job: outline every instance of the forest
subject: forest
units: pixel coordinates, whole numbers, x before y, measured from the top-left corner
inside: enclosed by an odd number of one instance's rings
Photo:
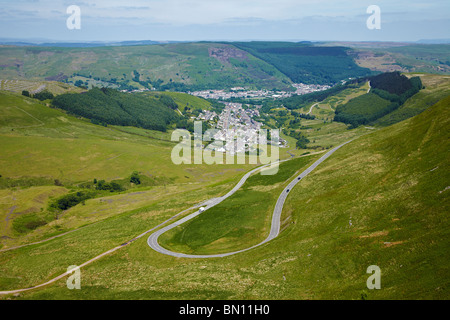
[[[338,106],[335,111],[335,116],[334,121],[342,122],[355,127],[362,124],[367,124],[399,108],[404,102],[422,89],[422,83],[419,77],[408,78],[398,72],[390,72],[368,78],[372,87],[370,92],[361,96],[349,100],[346,104]]]
[[[93,88],[87,92],[78,94],[63,94],[55,97],[52,102],[53,106],[65,110],[69,113],[90,119],[94,123],[99,124],[142,127],[142,128],[166,132],[168,126],[179,121],[179,115],[172,109],[176,108],[176,103],[168,96],[163,96],[158,99],[139,95],[120,92],[114,89],[102,88]]]
[[[369,69],[359,67],[346,52],[351,49],[344,47],[329,47],[315,46],[310,43],[268,42],[237,42],[232,44],[248,52],[257,57],[274,66],[280,71],[286,75],[295,83],[316,84],[329,84],[334,85],[344,79],[367,76],[373,74]]]

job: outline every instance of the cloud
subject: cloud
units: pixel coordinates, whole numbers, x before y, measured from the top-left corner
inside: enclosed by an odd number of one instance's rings
[[[355,18],[359,15],[364,15],[367,7],[373,1],[363,0],[358,1],[350,0],[230,0],[104,0],[87,1],[65,0],[18,0],[14,1],[0,0],[3,9],[9,12],[18,18],[32,14],[37,18],[46,19],[56,18],[57,12],[63,12],[66,7],[73,4],[80,6],[83,14],[86,18],[119,19],[136,19],[142,23],[162,23],[180,26],[194,24],[206,25],[208,24],[227,23],[234,20],[239,22],[248,19],[258,19],[272,21],[283,21],[314,16]],[[404,12],[408,15],[433,17],[433,15],[441,16],[450,14],[450,2],[446,0],[429,1],[413,0],[404,1],[378,0],[377,4],[381,7],[382,13],[387,14],[391,12]]]
[[[127,37],[137,36],[139,26],[142,30],[159,31],[146,35],[142,32],[140,38],[168,37],[201,38],[207,34],[210,39],[216,34],[221,37],[237,38],[241,36],[246,38],[268,36],[274,39],[289,36],[303,38],[310,34],[323,38],[330,34],[341,33],[343,38],[350,38],[356,26],[365,26],[365,21],[369,15],[365,11],[373,2],[380,6],[382,21],[385,25],[394,24],[399,27],[402,21],[407,22],[410,27],[416,23],[419,31],[420,24],[435,19],[447,20],[450,15],[450,1],[446,0],[425,1],[421,0],[358,0],[183,0],[14,0],[0,0],[0,36],[8,36],[13,32],[23,32],[25,37],[32,33],[47,34],[63,34],[57,27],[64,28],[67,17],[66,8],[73,4],[81,6],[82,30],[77,35],[87,35],[87,30],[92,33],[89,37],[108,38],[116,36],[119,29]]]

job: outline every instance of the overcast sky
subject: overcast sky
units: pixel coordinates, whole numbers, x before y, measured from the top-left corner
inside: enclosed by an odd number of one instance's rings
[[[313,40],[368,41],[416,41],[420,39],[450,39],[450,0],[444,0],[368,0],[238,0],[82,0],[0,0],[0,38],[41,39],[72,41],[175,40],[189,41],[204,40]],[[379,5],[381,12],[381,30],[368,30],[366,22],[370,15],[366,12],[368,5]],[[66,12],[69,5],[78,5],[81,11],[81,29],[67,29],[66,21],[70,15]]]

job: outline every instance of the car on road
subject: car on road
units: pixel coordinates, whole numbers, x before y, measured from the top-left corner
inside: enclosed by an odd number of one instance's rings
[[[206,209],[205,207],[200,207],[199,210],[200,213],[204,212]]]
[[[288,193],[290,189],[287,189],[286,192]]]

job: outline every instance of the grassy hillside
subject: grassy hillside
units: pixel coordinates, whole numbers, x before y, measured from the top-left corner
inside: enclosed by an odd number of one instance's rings
[[[165,247],[173,251],[194,254],[212,254],[228,252],[247,248],[263,241],[268,235],[270,228],[271,216],[277,199],[280,193],[295,173],[301,169],[304,169],[319,157],[316,155],[298,158],[287,162],[281,163],[277,174],[269,177],[262,176],[258,173],[249,178],[241,189],[224,202],[210,209],[205,213],[186,223],[169,231],[160,238],[160,243]]]
[[[172,89],[209,89],[239,86],[262,87],[270,89],[287,87],[290,82],[289,78],[269,64],[231,45],[215,43],[180,43],[143,46],[107,47],[87,48],[21,47],[0,47],[0,77],[6,79],[64,80],[74,84],[77,80],[83,85],[105,85],[117,88],[141,87],[154,87],[159,90]]]
[[[31,94],[45,90],[49,91],[55,95],[72,92],[77,93],[84,92],[83,88],[76,87],[71,85],[56,81],[41,81],[19,80],[0,80],[0,90],[3,90],[18,93],[22,93],[23,90],[30,92]]]
[[[355,61],[359,66],[383,72],[397,71],[404,72],[419,72],[441,74],[448,74],[450,71],[450,55],[449,44],[422,44],[388,43],[375,43],[342,43],[355,49],[350,53],[355,59]]]
[[[304,257],[297,265],[297,274],[291,272],[292,277],[303,280],[297,290],[301,293],[302,287],[318,293],[319,297],[340,298],[357,298],[361,294],[367,294],[369,298],[402,299],[449,299],[448,259],[449,235],[449,221],[447,213],[449,208],[448,185],[449,97],[416,117],[357,140],[340,152],[314,175],[307,177],[304,183],[294,189],[285,212],[285,217],[291,215],[294,225],[284,236],[303,246],[298,254]],[[382,290],[368,291],[363,282],[367,277],[364,270],[373,263],[382,269]]]
[[[4,209],[1,214],[5,223],[2,232],[1,244],[10,246],[19,243],[28,242],[32,239],[40,239],[49,234],[57,233],[128,210],[142,207],[155,200],[152,188],[161,188],[161,193],[167,196],[171,193],[229,179],[241,173],[248,165],[232,165],[225,167],[215,167],[206,165],[174,165],[171,160],[171,151],[176,143],[170,141],[171,134],[133,127],[100,126],[68,115],[60,110],[48,107],[45,103],[13,93],[0,92],[0,177],[1,205]],[[56,198],[68,193],[90,190],[97,187],[93,183],[93,179],[116,183],[126,189],[121,192],[102,191],[94,198],[69,210],[81,210],[78,219],[63,213],[54,223],[55,214],[47,210],[52,197]],[[13,228],[13,220],[24,215],[35,215],[32,220],[49,222],[46,226],[25,234],[15,234]],[[130,176],[134,171],[138,171],[142,182],[139,186],[130,184]],[[162,191],[170,185],[177,185],[178,188]],[[30,198],[26,201],[22,201],[27,193]],[[106,197],[105,201],[97,200]]]
[[[423,84],[424,88],[419,92],[409,99],[401,106],[396,110],[374,122],[375,125],[387,126],[396,123],[414,116],[422,112],[439,101],[450,95],[450,77],[432,74],[411,74],[407,76],[419,76]]]
[[[47,81],[65,81],[82,86],[103,86],[113,88],[130,89],[155,88],[162,91],[171,90],[223,89],[239,86],[270,89],[289,89],[291,82],[313,83],[320,84],[337,83],[350,77],[359,77],[371,74],[371,70],[379,71],[428,72],[446,74],[450,71],[448,45],[414,45],[408,46],[392,44],[380,48],[380,44],[376,43],[376,48],[368,44],[337,43],[321,43],[317,44],[285,42],[234,42],[224,43],[198,42],[128,46],[86,47],[22,47],[4,46],[0,48],[0,79]]]
[[[427,72],[443,74],[448,74],[450,71],[450,44],[428,44],[426,45],[400,46],[391,48],[386,50],[396,58],[398,65],[406,69],[410,72]]]
[[[164,95],[170,96],[175,102],[178,106],[178,110],[184,115],[190,115],[194,114],[197,115],[202,111],[211,109],[211,102],[202,98],[187,94],[179,92],[163,92],[147,91],[141,95],[147,95],[152,96],[158,98]]]
[[[243,42],[218,43],[199,42],[195,43],[179,43],[136,46],[119,46],[84,48],[52,47],[0,47],[0,77],[6,79],[64,81],[86,87],[101,86],[124,89],[154,88],[158,90],[178,90],[219,89],[243,86],[251,88],[280,89],[289,89],[292,82],[323,84],[334,84],[350,77],[358,77],[371,74],[370,70],[358,66],[349,54],[351,49],[339,46],[318,46],[308,43],[272,42]]]
[[[20,294],[16,299],[292,299],[448,299],[450,282],[448,266],[449,253],[448,185],[449,97],[415,117],[357,139],[336,152],[291,191],[283,211],[281,235],[276,239],[251,251],[219,259],[180,259],[159,254],[148,248],[146,236],[82,269],[82,290],[67,290],[65,278],[43,289]],[[11,289],[42,282],[65,271],[68,265],[80,263],[155,225],[163,218],[180,211],[205,194],[206,187],[190,192],[180,193],[178,197],[157,202],[150,206],[108,219],[42,245],[18,249],[0,255],[2,270],[1,289]],[[381,268],[381,290],[367,290],[367,268],[372,264]],[[210,192],[209,197],[226,191],[215,186]],[[254,181],[260,187],[265,185],[262,176]],[[269,180],[277,177],[265,176]]]

